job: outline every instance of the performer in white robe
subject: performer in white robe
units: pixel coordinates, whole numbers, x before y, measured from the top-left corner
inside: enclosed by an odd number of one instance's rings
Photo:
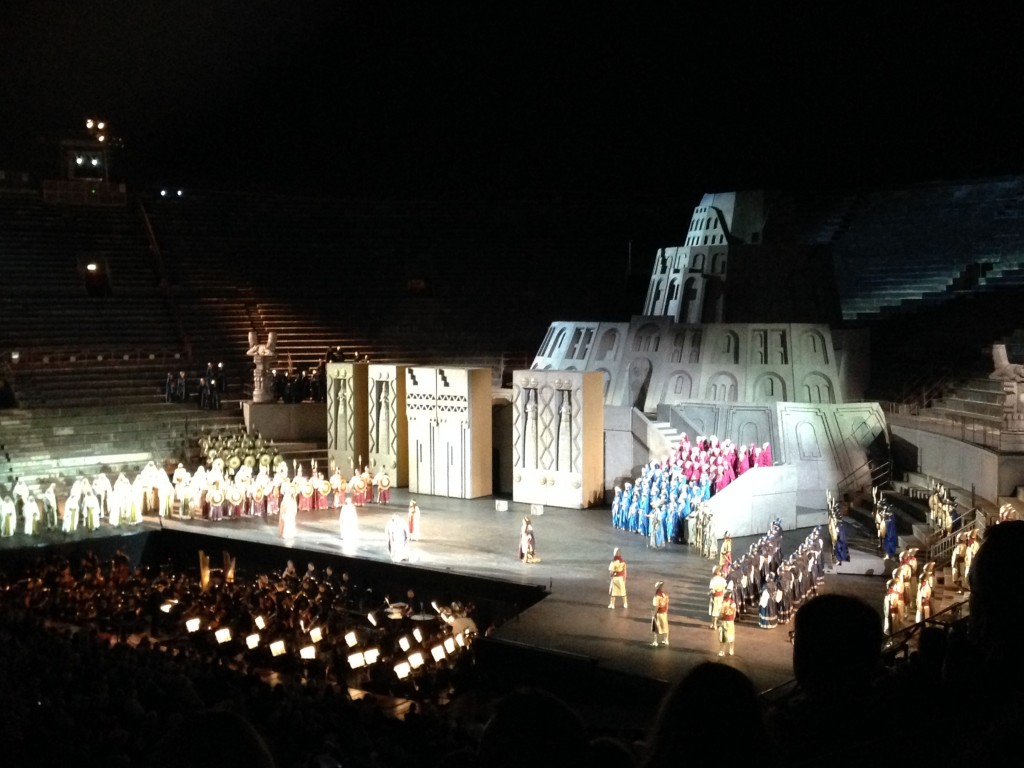
[[[43,505],[46,515],[46,526],[48,530],[55,530],[59,528],[58,511],[58,507],[55,488],[55,483],[50,483],[43,495]]]
[[[400,562],[409,560],[408,543],[408,530],[406,526],[397,514],[393,514],[390,519],[386,527],[386,531],[390,556],[393,562]]]
[[[136,525],[142,522],[143,511],[147,489],[146,490],[144,477],[140,473],[132,483],[131,504],[129,508],[128,523],[132,525]]]
[[[40,518],[40,511],[38,503],[33,495],[29,494],[28,498],[23,509],[24,517],[24,533],[32,537],[37,531]]]
[[[92,482],[92,489],[97,498],[98,502],[100,506],[101,516],[109,517],[110,497],[112,490],[111,484],[107,476],[101,472],[96,475]]]
[[[17,523],[15,502],[9,495],[0,499],[0,536],[5,537],[13,536],[15,532]]]
[[[65,502],[63,511],[61,528],[62,532],[67,533],[73,532],[77,529],[80,512],[81,496],[81,483],[77,480],[73,485],[68,497]]]
[[[119,473],[113,485],[110,523],[116,527],[129,519],[131,510],[133,491],[131,483],[123,473]]]
[[[347,499],[341,508],[339,516],[340,536],[343,542],[349,545],[355,544],[358,538],[358,515],[356,507],[352,500]]]
[[[95,531],[100,527],[101,517],[101,512],[99,500],[94,493],[90,490],[82,497],[82,511],[86,528],[91,531]]]
[[[298,507],[295,487],[289,482],[282,483],[280,508],[279,531],[282,538],[286,539],[290,539],[295,537],[297,530],[297,519]]]

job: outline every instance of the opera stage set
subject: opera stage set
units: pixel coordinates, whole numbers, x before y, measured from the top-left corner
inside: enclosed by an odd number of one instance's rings
[[[494,631],[479,647],[494,669],[600,684],[628,678],[657,698],[667,680],[713,655],[716,643],[705,622],[711,562],[686,545],[649,548],[647,539],[612,528],[608,507],[616,490],[677,449],[680,438],[714,437],[741,446],[770,445],[773,463],[746,471],[708,500],[715,539],[730,531],[739,553],[780,519],[788,555],[812,527],[826,524],[828,493],[843,499],[851,519],[858,498],[894,481],[899,470],[915,473],[921,494],[935,481],[975,492],[991,505],[1012,503],[1024,476],[1018,435],[1023,434],[1016,371],[985,387],[963,387],[959,409],[919,408],[889,402],[919,374],[879,369],[887,354],[905,361],[934,358],[935,342],[922,328],[947,333],[928,308],[957,305],[962,264],[952,257],[929,263],[927,280],[908,278],[871,255],[902,232],[908,244],[957,199],[975,226],[999,195],[1020,194],[1024,180],[999,183],[978,182],[965,197],[962,185],[815,197],[762,192],[708,193],[693,210],[682,238],[656,250],[641,313],[626,320],[552,320],[560,298],[577,310],[581,296],[555,292],[534,355],[511,368],[503,364],[501,334],[515,331],[467,283],[451,286],[438,279],[431,295],[417,293],[343,313],[329,290],[299,308],[256,282],[243,290],[205,265],[215,259],[202,245],[215,232],[269,273],[279,250],[260,246],[237,221],[276,223],[289,247],[301,248],[298,222],[355,222],[361,217],[320,203],[229,194],[139,195],[142,225],[125,212],[127,192],[103,197],[100,206],[76,198],[65,184],[46,199],[27,187],[0,190],[3,245],[13,248],[38,227],[74,229],[61,212],[66,208],[126,242],[124,254],[100,245],[116,296],[139,252],[175,254],[178,290],[161,292],[137,278],[138,301],[118,302],[110,336],[165,300],[181,302],[176,315],[194,346],[160,359],[157,370],[205,358],[228,361],[238,412],[203,416],[210,431],[229,425],[288,446],[313,445],[323,473],[386,470],[394,489],[390,502],[359,507],[357,541],[341,539],[337,508],[301,512],[294,535],[282,540],[275,521],[146,518],[147,535],[231,549],[242,568],[279,568],[290,557],[372,572],[395,589],[495,597]],[[38,494],[52,481],[65,488],[78,473],[130,471],[148,459],[162,464],[195,454],[197,410],[142,402],[128,419],[108,402],[69,428],[75,409],[45,402],[4,412],[5,491],[20,477]],[[54,299],[37,285],[25,300],[4,296],[9,323],[0,348],[20,355],[3,372],[26,404],[52,380],[51,360],[69,358],[31,325],[36,299]],[[736,663],[763,691],[792,679],[791,648],[785,630],[759,631],[756,616],[738,627]],[[881,610],[883,563],[869,535],[858,565],[828,574],[825,590],[858,593]],[[270,387],[274,364],[291,371],[296,360],[323,371],[323,402],[278,402]],[[408,562],[392,563],[385,531],[394,514],[403,518],[413,497],[423,510],[423,538],[412,543]],[[8,553],[144,535],[101,528],[98,532],[5,537],[0,545]],[[672,648],[650,650],[650,594],[659,579],[671,596]],[[631,609],[607,610],[607,565],[614,547],[621,547],[630,569]],[[445,312],[473,301],[472,332],[493,334],[486,354],[457,354],[470,334]],[[923,318],[900,348],[878,323],[916,301]],[[53,337],[90,315],[96,305],[71,300],[74,276],[60,293],[66,313]],[[521,523],[529,514],[536,533],[539,562],[526,565],[517,556]],[[1007,253],[985,285],[1012,293],[1020,268]],[[407,310],[411,313],[386,342],[373,335],[374,319]],[[339,358],[322,357],[346,327],[368,316]],[[991,331],[1015,360],[1022,350],[1009,328]],[[161,415],[144,433],[126,432],[146,408]],[[90,354],[87,362],[106,373],[124,358]],[[281,448],[288,471],[312,463]],[[917,535],[911,509],[901,524],[908,543]],[[310,234],[318,242],[353,234],[341,230]],[[899,220],[889,218],[896,197],[902,201]],[[15,271],[11,277],[32,286],[32,275]],[[876,355],[878,337],[892,346]]]

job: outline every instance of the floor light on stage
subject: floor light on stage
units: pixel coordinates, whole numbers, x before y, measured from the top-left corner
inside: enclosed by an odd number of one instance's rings
[[[440,662],[444,660],[446,656],[446,654],[444,646],[439,644],[435,646],[431,649],[431,654],[435,662]]]
[[[377,618],[374,612],[367,613],[367,619],[372,626],[377,627]]]
[[[285,654],[285,643],[281,640],[271,642],[270,649],[272,656],[279,656]]]
[[[413,635],[417,642],[422,644],[423,640],[423,634],[417,626],[413,631]]]
[[[160,608],[161,611],[169,614],[173,608],[178,602],[177,600],[168,600],[161,605]]]
[[[436,613],[441,613],[441,608],[436,600],[430,602],[433,609]]]
[[[413,669],[417,669],[423,665],[425,661],[423,654],[417,651],[417,652],[410,654],[408,658],[408,662]]]
[[[456,650],[456,641],[450,636],[445,639],[443,644],[446,651],[449,655],[454,653]]]
[[[266,628],[266,624],[263,616],[259,615],[255,617],[254,622],[258,629],[262,630]]]
[[[408,652],[411,646],[411,642],[407,636],[404,636],[399,639],[399,645],[403,652]]]
[[[379,659],[380,655],[380,650],[376,648],[372,648],[366,650],[363,655],[366,664],[369,665],[376,663]]]
[[[302,659],[311,660],[316,658],[316,649],[314,645],[309,645],[300,649],[300,656]]]
[[[345,636],[345,640],[348,647],[354,647],[358,643],[358,639],[354,631],[349,631]]]
[[[456,635],[455,640],[456,644],[461,648],[465,647],[466,643],[464,635],[460,633],[460,634]]]
[[[411,665],[407,662],[400,662],[394,666],[394,670],[398,679],[407,679],[411,672]]]
[[[189,633],[193,633],[199,630],[201,623],[200,618],[193,618],[186,621],[185,624],[186,628]]]
[[[365,666],[366,664],[365,658],[363,652],[357,652],[348,656],[348,662],[351,669],[357,669]]]
[[[215,637],[218,643],[222,644],[230,641],[232,637],[231,630],[228,628],[219,628],[215,633]]]
[[[254,633],[247,636],[246,640],[246,644],[249,649],[255,649],[259,644],[260,640],[260,636],[258,633]]]
[[[323,636],[322,631],[319,627],[314,627],[310,630],[309,634],[311,642],[315,644],[321,641]]]

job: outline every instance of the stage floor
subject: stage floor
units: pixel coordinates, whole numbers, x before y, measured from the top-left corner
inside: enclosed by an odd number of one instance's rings
[[[575,510],[547,507],[544,514],[532,516],[540,562],[526,565],[517,558],[520,525],[530,506],[508,502],[508,511],[497,511],[494,497],[472,500],[416,495],[421,511],[421,540],[411,543],[409,567],[457,573],[546,588],[549,596],[495,629],[495,640],[566,654],[605,670],[667,683],[703,661],[714,660],[733,665],[748,675],[762,692],[793,680],[788,624],[768,631],[757,628],[756,616],[736,623],[736,656],[719,659],[717,633],[709,629],[707,590],[713,564],[688,546],[674,545],[664,549],[649,549],[642,537],[613,529],[608,509]],[[162,527],[282,546],[281,565],[289,558],[287,549],[308,550],[390,563],[385,528],[391,514],[398,513],[404,521],[410,496],[404,489],[394,490],[389,506],[368,505],[359,509],[359,539],[355,545],[341,542],[336,510],[300,514],[296,538],[284,541],[278,537],[276,522],[248,519],[219,521],[163,519]],[[881,612],[885,579],[872,575],[844,575],[829,570],[823,590],[859,596]],[[670,646],[651,648],[651,600],[656,580],[663,580],[670,599]],[[617,545],[628,563],[629,609],[608,609],[608,564]],[[810,529],[783,532],[783,551],[787,556],[804,540]],[[0,549],[28,543],[22,535],[0,541]],[[734,539],[734,552],[743,553],[753,538]],[[55,536],[66,542],[64,535],[50,534],[32,541],[42,547]],[[103,533],[82,534],[83,541]]]

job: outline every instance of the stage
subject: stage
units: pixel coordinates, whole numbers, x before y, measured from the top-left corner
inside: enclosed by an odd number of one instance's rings
[[[735,656],[719,659],[717,633],[709,628],[707,589],[713,563],[685,545],[650,550],[641,536],[613,529],[607,508],[582,510],[546,507],[544,514],[532,516],[540,562],[526,565],[517,556],[521,519],[530,512],[529,505],[508,502],[508,510],[498,511],[493,497],[471,500],[416,495],[421,511],[421,539],[410,544],[410,562],[391,563],[384,528],[393,513],[405,520],[410,494],[398,488],[389,505],[367,505],[359,509],[359,537],[356,543],[341,542],[337,510],[300,512],[296,537],[282,541],[275,518],[211,521],[148,518],[141,527],[117,531],[125,537],[135,530],[161,528],[280,548],[279,567],[294,558],[300,571],[316,553],[361,561],[387,571],[418,569],[405,575],[410,585],[449,575],[533,587],[547,596],[499,625],[481,645],[480,656],[526,682],[551,682],[554,689],[585,676],[588,685],[623,684],[650,697],[646,707],[637,701],[636,715],[644,718],[666,684],[699,663],[711,660],[729,664],[745,672],[761,692],[792,681],[790,624],[770,630],[759,630],[755,615],[737,622]],[[881,612],[885,581],[879,576],[841,575],[829,568],[823,591],[857,595]],[[663,580],[670,599],[670,646],[651,647],[651,600],[656,580]],[[608,567],[616,545],[628,563],[629,609],[608,609]],[[106,526],[99,531],[68,535],[51,533],[32,539],[20,535],[0,541],[0,549],[74,542],[82,543],[115,532]],[[810,529],[783,532],[783,555],[788,556],[806,537]],[[754,537],[733,540],[733,555],[742,555]],[[623,715],[610,697],[607,717],[619,721]],[[242,560],[238,565],[243,570],[253,567]]]

